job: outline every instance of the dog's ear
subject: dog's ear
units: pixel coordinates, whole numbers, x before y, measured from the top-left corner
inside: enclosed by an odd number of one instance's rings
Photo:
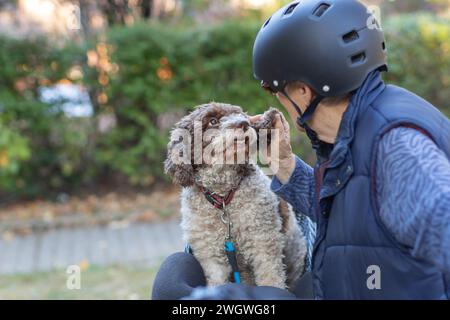
[[[194,168],[192,160],[193,132],[193,124],[189,116],[186,116],[176,124],[170,135],[170,140],[167,147],[167,157],[164,164],[165,173],[169,175],[174,183],[186,187],[190,186],[194,184]]]

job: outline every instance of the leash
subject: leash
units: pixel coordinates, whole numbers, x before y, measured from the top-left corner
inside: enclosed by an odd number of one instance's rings
[[[232,239],[231,235],[231,231],[232,223],[227,209],[226,208],[225,202],[223,202],[223,211],[221,217],[222,222],[227,224],[228,233],[224,243],[225,247],[225,251],[230,265],[232,269],[235,284],[236,283],[241,283],[240,277],[239,270],[236,257],[236,252]],[[224,216],[226,215],[227,219],[226,223],[224,220]]]
[[[240,275],[236,256],[236,252],[231,233],[232,224],[231,219],[229,213],[226,206],[230,203],[234,196],[236,189],[232,189],[223,197],[208,190],[202,186],[199,186],[199,188],[202,192],[207,200],[216,208],[222,210],[220,218],[222,222],[226,225],[227,229],[227,235],[224,242],[225,253],[227,257],[229,263],[232,269],[233,278],[235,283],[241,283]]]

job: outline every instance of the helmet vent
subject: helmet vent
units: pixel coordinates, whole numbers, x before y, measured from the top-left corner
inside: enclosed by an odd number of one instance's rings
[[[263,28],[267,26],[269,23],[271,19],[271,17],[269,17],[265,23],[264,22]]]
[[[386,50],[386,45],[384,41],[382,43],[382,49],[385,50]]]
[[[320,17],[329,9],[330,5],[325,3],[322,3],[314,10],[313,15],[317,17]]]
[[[352,56],[351,59],[351,63],[354,64],[358,64],[364,62],[366,58],[366,56],[365,52],[362,52]]]
[[[357,31],[354,30],[344,35],[342,38],[344,42],[345,43],[349,43],[354,41],[358,39],[359,39],[359,35],[358,35]]]
[[[298,2],[296,3],[294,3],[289,6],[285,11],[283,14],[283,16],[290,15],[292,14],[294,10],[297,6],[300,3]]]

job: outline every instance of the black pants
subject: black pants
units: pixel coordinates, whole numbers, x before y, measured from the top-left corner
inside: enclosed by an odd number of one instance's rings
[[[190,297],[195,288],[206,286],[206,281],[203,270],[199,263],[192,254],[180,252],[168,257],[161,266],[157,274],[153,285],[152,296],[152,300],[172,300]],[[261,300],[268,299],[313,299],[312,288],[312,282],[310,273],[306,273],[303,277],[299,279],[293,293],[273,287],[256,287],[235,284],[218,287],[214,292],[210,298],[225,299],[240,299],[244,298]]]

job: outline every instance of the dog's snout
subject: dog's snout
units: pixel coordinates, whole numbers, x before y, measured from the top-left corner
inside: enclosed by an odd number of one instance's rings
[[[239,114],[235,115],[231,115],[223,118],[223,128],[234,129],[240,129],[244,131],[246,131],[250,128],[250,124],[248,120],[244,115]]]
[[[228,128],[233,129],[240,129],[244,131],[245,132],[249,129],[250,125],[248,121],[244,120],[240,121],[238,121],[233,123],[228,126]]]

